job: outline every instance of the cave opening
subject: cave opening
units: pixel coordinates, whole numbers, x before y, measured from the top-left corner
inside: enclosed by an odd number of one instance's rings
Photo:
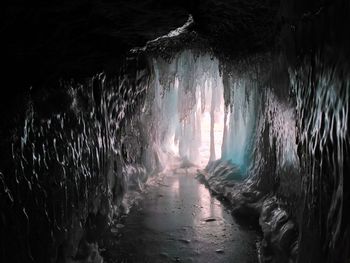
[[[86,263],[165,262],[328,263],[348,262],[350,258],[350,218],[346,210],[350,204],[349,163],[350,38],[348,32],[350,6],[348,0],[323,1],[281,0],[211,0],[165,1],[75,0],[43,4],[36,0],[32,6],[20,0],[4,4],[0,13],[1,32],[5,41],[0,42],[3,67],[0,80],[8,92],[0,96],[0,262]]]
[[[156,127],[157,133],[161,134],[160,141],[160,148],[175,155],[180,158],[185,165],[189,165],[194,164],[201,168],[205,167],[209,161],[214,161],[220,158],[224,132],[226,125],[224,125],[225,113],[222,78],[219,72],[219,64],[217,59],[211,58],[206,54],[197,56],[190,51],[184,51],[176,56],[170,63],[154,59],[152,65],[154,69],[154,78],[151,85],[151,89],[154,89],[154,94],[149,103],[154,107],[150,113]]]

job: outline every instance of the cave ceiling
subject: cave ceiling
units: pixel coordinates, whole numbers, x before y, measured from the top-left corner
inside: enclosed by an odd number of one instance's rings
[[[8,77],[16,77],[19,73],[24,80],[28,80],[27,85],[50,78],[88,76],[100,71],[112,71],[117,69],[120,58],[133,47],[143,46],[148,41],[163,35],[185,23],[191,13],[195,22],[194,30],[217,50],[245,53],[264,49],[271,46],[275,39],[278,1],[240,0],[185,0],[174,1],[166,0],[147,0],[143,1],[135,0],[71,0],[67,1],[11,1],[1,9],[2,55],[7,65]]]

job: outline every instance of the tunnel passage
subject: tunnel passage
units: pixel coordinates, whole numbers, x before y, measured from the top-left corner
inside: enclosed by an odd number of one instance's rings
[[[20,6],[20,1],[4,5],[1,19],[3,38],[1,51],[5,70],[1,78],[10,94],[1,96],[0,161],[0,262],[79,262],[101,260],[104,248],[100,233],[118,228],[121,219],[149,187],[161,177],[171,159],[183,158],[182,166],[199,165],[197,176],[218,198],[224,198],[235,217],[258,225],[263,237],[258,248],[261,262],[347,262],[349,258],[349,216],[346,210],[349,205],[349,179],[346,175],[349,168],[349,33],[349,4],[347,0],[324,1],[266,1],[252,0],[160,1],[79,1]],[[179,26],[178,30],[159,36]]]
[[[134,65],[118,78],[108,79],[105,74],[98,74],[83,84],[76,82],[61,82],[70,109],[65,113],[53,115],[49,118],[43,118],[35,112],[33,105],[29,104],[20,140],[13,144],[13,160],[15,164],[15,176],[7,180],[1,173],[1,181],[4,187],[6,205],[16,206],[8,216],[23,228],[5,230],[18,235],[8,245],[19,243],[25,252],[19,256],[24,259],[34,251],[36,258],[54,258],[58,263],[70,259],[88,259],[93,255],[102,260],[103,241],[102,230],[112,223],[116,224],[143,195],[139,194],[178,158],[183,162],[179,166],[189,167],[193,164],[201,168],[197,176],[213,193],[229,202],[232,213],[243,221],[259,224],[263,235],[259,252],[262,259],[274,258],[278,262],[297,261],[300,255],[308,255],[309,251],[305,246],[307,240],[317,240],[306,236],[324,225],[333,231],[340,231],[343,215],[335,208],[343,205],[342,185],[344,173],[342,162],[346,159],[348,104],[348,81],[339,77],[339,71],[325,70],[322,64],[311,66],[307,60],[299,72],[287,68],[280,56],[263,53],[242,63],[227,63],[205,52],[199,53],[185,49],[170,60],[151,55],[131,61]],[[317,180],[330,180],[335,188],[323,189],[333,197],[320,196],[323,206],[319,213],[328,219],[309,229],[307,221],[309,208],[320,186]],[[327,179],[323,177],[316,161],[309,156],[319,156],[322,151],[331,151],[332,158],[322,160],[326,168],[336,167]],[[32,233],[40,230],[42,240],[55,240],[45,254],[41,253],[33,240],[37,235],[22,235],[18,233]],[[315,80],[318,84],[314,93],[309,93],[307,87],[314,84],[308,82],[310,69],[316,70]],[[333,244],[342,235],[329,236],[323,231],[324,239]],[[310,181],[303,181],[303,171],[311,171]],[[40,229],[36,218],[42,218]],[[14,202],[14,195],[22,202]]]

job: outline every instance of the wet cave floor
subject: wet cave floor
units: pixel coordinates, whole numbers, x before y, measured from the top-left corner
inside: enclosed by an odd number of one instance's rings
[[[260,239],[258,231],[253,226],[238,224],[232,216],[228,208],[210,194],[209,190],[195,179],[195,172],[189,172],[185,169],[174,169],[166,174],[162,181],[152,186],[142,195],[142,199],[131,209],[129,214],[117,226],[117,232],[111,232],[109,236],[105,237],[105,246],[102,253],[105,262],[114,263],[180,262],[199,262],[203,263],[228,262],[251,263],[258,262],[257,245]]]

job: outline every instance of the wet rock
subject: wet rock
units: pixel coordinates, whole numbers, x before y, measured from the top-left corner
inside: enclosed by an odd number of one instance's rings
[[[185,239],[179,239],[180,242],[185,243],[187,244],[191,242],[191,240]]]
[[[116,234],[118,233],[118,229],[116,228],[111,228],[110,232],[111,230],[111,233]]]
[[[161,252],[160,255],[163,257],[168,258],[169,256],[169,254],[165,252]]]
[[[199,182],[204,184],[204,185],[208,186],[207,181],[207,179],[204,171],[198,171],[198,173],[196,177],[196,178]]]
[[[104,261],[101,255],[100,254],[99,248],[97,244],[98,243],[89,243],[85,241],[83,241],[79,248],[79,250],[75,258],[75,260],[78,260],[78,262],[95,263],[103,263]]]
[[[126,226],[124,225],[119,223],[119,224],[116,225],[116,228],[119,229],[123,228]]]
[[[265,200],[263,204],[262,211],[259,221],[264,235],[262,246],[262,256],[264,260],[269,257],[272,252],[275,259],[279,262],[293,261],[295,259],[298,252],[298,240],[297,242],[298,231],[296,226],[292,220],[291,220],[289,215],[279,203],[276,197],[272,197]]]

